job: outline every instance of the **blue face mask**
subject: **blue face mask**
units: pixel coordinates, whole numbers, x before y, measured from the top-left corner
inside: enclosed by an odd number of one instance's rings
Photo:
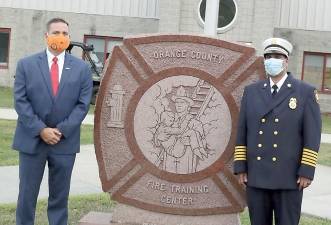
[[[271,59],[267,59],[264,61],[265,69],[266,73],[271,76],[276,76],[281,73],[284,69],[284,64],[282,59],[270,58]]]

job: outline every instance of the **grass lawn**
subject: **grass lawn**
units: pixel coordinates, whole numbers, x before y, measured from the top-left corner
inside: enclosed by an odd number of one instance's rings
[[[331,225],[331,220],[328,220],[316,217],[306,215],[302,215],[300,220],[299,225]],[[242,225],[250,225],[249,219],[248,212],[246,209],[244,212],[240,214],[240,218]]]
[[[73,225],[77,224],[81,217],[86,214],[90,211],[95,211],[110,212],[111,207],[114,205],[114,202],[111,202],[108,194],[92,194],[94,195],[74,196],[69,198],[69,220],[68,224]],[[11,225],[15,224],[15,216],[16,204],[0,204],[0,212],[1,218],[0,225]],[[35,225],[41,225],[48,224],[47,215],[47,200],[39,200],[37,206],[36,212],[36,216]]]
[[[0,120],[0,131],[1,129],[0,136],[0,166],[15,165],[19,164],[18,163],[18,155],[17,151],[13,151],[11,148],[12,141],[16,125],[16,121],[4,120]]]
[[[323,165],[330,166],[331,168],[331,144],[322,143],[320,147],[320,149],[318,157],[318,163]]]
[[[331,134],[331,116],[330,114],[328,115],[322,115],[322,133],[327,133]]]
[[[115,203],[111,201],[108,194],[94,194],[92,195],[88,195],[74,196],[69,198],[69,225],[76,225],[83,215],[84,215],[90,211],[110,212]],[[15,204],[0,204],[0,212],[1,218],[0,225],[11,225],[15,224]],[[40,200],[37,205],[36,216],[36,220],[35,224],[48,224],[47,219],[47,200]],[[299,224],[302,225],[331,225],[331,221],[315,217],[303,215]],[[245,210],[240,216],[242,225],[250,225],[247,210]]]
[[[90,107],[88,113],[88,114],[92,114],[93,116],[95,109],[95,105],[90,105]]]
[[[0,87],[0,107],[9,108],[13,108],[13,95],[12,90],[13,92],[12,88],[6,87]]]
[[[16,125],[16,121],[8,120],[0,120],[0,166],[18,165],[18,155],[17,151],[14,151],[11,149],[12,141]],[[82,126],[81,135],[81,144],[93,144],[93,126],[91,125],[84,125]]]

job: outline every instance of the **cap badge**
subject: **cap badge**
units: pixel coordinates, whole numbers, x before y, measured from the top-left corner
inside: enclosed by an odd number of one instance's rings
[[[296,109],[297,105],[297,99],[295,98],[290,98],[289,103],[289,108],[293,110]]]

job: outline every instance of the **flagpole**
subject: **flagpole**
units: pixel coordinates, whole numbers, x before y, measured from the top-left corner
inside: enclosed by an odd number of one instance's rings
[[[218,15],[219,13],[219,1],[221,0],[206,0],[205,18],[204,33],[205,35],[212,36],[217,36]]]

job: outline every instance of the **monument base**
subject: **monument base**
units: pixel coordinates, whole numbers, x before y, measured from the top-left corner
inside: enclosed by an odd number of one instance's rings
[[[143,211],[143,214],[137,214],[140,212],[132,212],[130,209],[130,212],[121,212],[118,216],[121,217],[130,214],[130,220],[129,216],[122,218],[117,218],[122,220],[115,221],[113,218],[112,213],[90,212],[87,214],[80,220],[78,225],[240,225],[239,215],[237,214],[211,215],[213,216],[182,216],[154,213],[148,211],[142,210],[137,211]],[[131,217],[133,215],[137,217]]]
[[[240,225],[239,214],[225,214],[219,215],[197,216],[191,216],[175,215],[153,212],[122,204],[117,204],[113,211],[112,215],[111,224],[122,225],[170,225]],[[90,225],[89,223],[85,225]]]
[[[90,212],[84,216],[83,217],[79,222],[78,225],[112,225],[111,221],[112,215],[111,213],[92,212],[91,212]]]

